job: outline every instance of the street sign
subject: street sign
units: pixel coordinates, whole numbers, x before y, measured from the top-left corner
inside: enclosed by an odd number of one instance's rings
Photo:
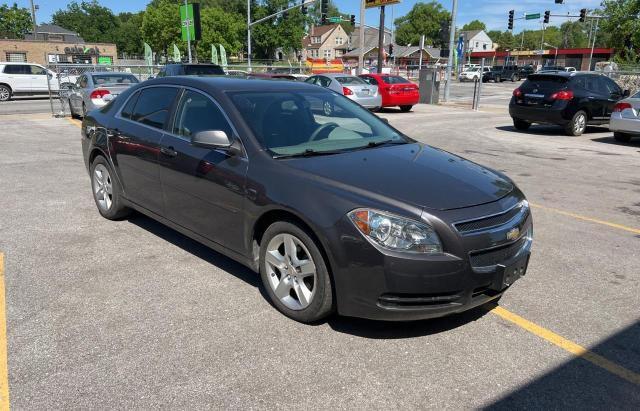
[[[365,0],[365,8],[373,8],[377,7],[390,5],[395,4],[397,4],[401,2],[401,0]]]
[[[341,17],[330,17],[329,20],[329,22],[334,23],[341,23],[342,19]]]
[[[187,42],[188,38],[192,41],[196,40],[200,40],[201,36],[200,14],[199,3],[180,5],[180,14],[181,26],[182,40]],[[187,33],[189,33],[189,38],[187,34]]]
[[[536,13],[534,14],[526,14],[525,17],[526,20],[530,20],[539,19],[541,15],[539,14],[541,13]]]

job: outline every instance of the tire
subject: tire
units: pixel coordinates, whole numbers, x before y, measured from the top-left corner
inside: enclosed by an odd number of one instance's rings
[[[510,80],[512,81],[510,82],[516,82],[516,78],[517,79],[515,75],[512,75]]]
[[[411,111],[413,106],[411,105],[401,105],[400,108],[402,112],[409,112]]]
[[[5,85],[0,85],[0,101],[8,101],[11,99],[12,95],[12,91],[11,91],[10,87],[9,87]]]
[[[614,139],[619,142],[626,143],[627,143],[631,140],[631,136],[627,134],[620,132],[614,132]]]
[[[92,193],[98,210],[102,216],[110,220],[118,220],[130,214],[131,210],[122,204],[122,191],[115,176],[111,167],[106,159],[102,156],[97,156],[92,163],[90,170]]]
[[[502,81],[501,77],[500,76],[496,76],[495,81],[495,83],[501,83]]]
[[[87,110],[86,105],[83,101],[82,108],[82,118],[84,119],[87,115]]]
[[[272,304],[282,313],[290,318],[303,323],[311,323],[316,322],[330,315],[334,309],[332,283],[325,260],[314,239],[306,230],[295,224],[279,220],[268,227],[261,240],[259,261],[260,269],[260,274],[264,288]],[[304,266],[308,271],[303,275]],[[291,252],[295,248],[295,253]]]
[[[513,117],[513,122],[514,126],[517,130],[524,131],[528,130],[530,128],[531,124],[531,123],[525,121],[520,119],[514,118]]]
[[[71,100],[69,99],[67,99],[67,103],[69,108],[71,118],[76,119],[80,118],[79,117],[74,111],[72,106],[71,104]]]
[[[586,112],[582,110],[578,110],[580,111],[576,112],[571,120],[565,127],[565,131],[567,135],[572,136],[579,136],[583,134],[586,130],[587,124],[587,120],[588,120]]]

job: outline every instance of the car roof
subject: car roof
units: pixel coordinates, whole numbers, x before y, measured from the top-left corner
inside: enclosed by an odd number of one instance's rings
[[[37,63],[25,62],[9,62],[3,61],[5,62],[0,62],[0,65],[35,65],[45,67],[42,65]]]
[[[330,78],[343,77],[347,76],[350,77],[357,77],[357,76],[349,74],[341,73],[325,73],[321,74],[323,75]]]
[[[133,75],[133,73],[124,72],[108,71],[103,71],[97,72],[87,72],[83,74],[98,75]]]
[[[537,73],[532,74],[528,77],[535,76],[553,76],[565,78],[570,78],[578,76],[602,76],[602,73],[586,72],[581,71],[569,72],[562,70],[553,70],[545,71],[543,70]]]
[[[305,89],[309,90],[320,91],[325,89],[313,85],[302,82],[288,81],[266,81],[263,79],[251,79],[235,78],[231,76],[221,76],[212,77],[190,76],[177,76],[163,77],[145,81],[142,85],[145,86],[165,84],[192,87],[212,92],[219,91],[239,91],[274,92]]]

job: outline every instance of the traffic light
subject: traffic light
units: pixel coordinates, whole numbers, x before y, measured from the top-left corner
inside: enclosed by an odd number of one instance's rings
[[[356,21],[356,17],[355,15],[351,15],[350,18],[350,24],[353,26],[355,26]]]
[[[393,54],[393,44],[389,44],[388,49],[388,53],[391,57]]]
[[[580,10],[580,16],[579,21],[581,22],[585,22],[586,20],[587,9],[585,8],[584,8]]]
[[[323,25],[327,24],[327,18],[329,7],[329,0],[321,0],[321,24]]]
[[[550,19],[550,12],[548,9],[544,14],[544,18],[543,22],[546,24],[548,24]]]
[[[303,15],[306,15],[308,13],[308,9],[306,5],[305,4],[305,0],[301,0],[301,5],[300,10]]]
[[[321,18],[321,25],[326,25],[328,21],[326,15],[322,15]]]
[[[565,0],[555,0],[555,4],[563,4],[563,1]]]
[[[287,19],[289,15],[289,12],[288,11],[284,11],[282,14],[282,19]]]
[[[508,23],[508,28],[509,30],[513,30],[514,24],[514,10],[510,10],[509,12]]]

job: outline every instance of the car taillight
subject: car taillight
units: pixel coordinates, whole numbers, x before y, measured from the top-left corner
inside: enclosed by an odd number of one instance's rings
[[[111,94],[109,90],[101,89],[97,89],[93,91],[92,91],[90,95],[90,98],[93,99],[102,98],[106,95]]]
[[[353,93],[351,89],[347,87],[343,87],[343,93],[345,96],[352,95],[353,95]]]
[[[518,88],[516,88],[513,92],[513,96],[516,97],[521,97],[523,94],[522,90],[521,90]]]
[[[613,111],[616,112],[621,112],[625,110],[626,109],[631,109],[632,107],[633,106],[629,103],[625,102],[620,102],[622,103],[617,103],[614,107]]]
[[[552,100],[569,100],[573,99],[574,95],[572,91],[568,90],[564,90],[555,93],[550,96],[551,101]]]

